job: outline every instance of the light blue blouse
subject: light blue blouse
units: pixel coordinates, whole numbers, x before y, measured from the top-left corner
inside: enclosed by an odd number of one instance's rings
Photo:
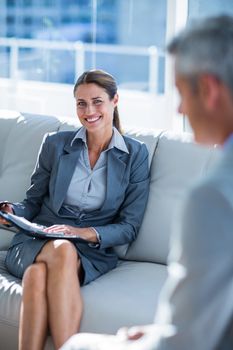
[[[69,186],[65,200],[63,204],[70,211],[74,212],[78,215],[82,212],[89,212],[101,208],[102,205],[105,199],[106,192],[107,170],[107,154],[114,146],[124,152],[129,153],[124,140],[122,136],[114,126],[113,129],[113,135],[108,147],[105,151],[101,152],[100,156],[92,170],[91,168],[88,153],[86,138],[86,129],[82,126],[78,131],[71,143],[71,147],[77,138],[83,140],[83,147],[79,159],[77,159],[77,164]]]

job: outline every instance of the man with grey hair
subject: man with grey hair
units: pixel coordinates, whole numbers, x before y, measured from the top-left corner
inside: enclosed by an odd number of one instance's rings
[[[229,16],[220,16],[205,19],[187,28],[170,43],[167,50],[174,56],[175,72],[175,82],[180,95],[179,112],[187,116],[194,132],[195,140],[203,144],[219,144],[222,148],[221,158],[215,169],[204,180],[193,186],[183,203],[178,223],[173,234],[171,254],[168,269],[169,275],[162,292],[154,324],[147,326],[122,330],[115,336],[82,334],[74,336],[62,349],[67,350],[103,350],[107,349],[130,350],[184,350],[233,349],[232,327],[233,309],[233,18]]]

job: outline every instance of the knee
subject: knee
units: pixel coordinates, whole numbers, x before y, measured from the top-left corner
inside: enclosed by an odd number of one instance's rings
[[[38,293],[45,292],[46,288],[47,272],[46,265],[43,263],[34,263],[27,268],[23,276],[22,284],[24,289],[25,289],[38,292]]]
[[[68,263],[69,264],[73,262],[75,262],[77,265],[78,257],[76,249],[72,243],[68,241],[63,241],[55,248],[56,250],[56,257],[64,263]]]
[[[53,261],[57,266],[64,267],[68,266],[69,267],[75,266],[77,269],[78,263],[78,255],[76,249],[72,243],[68,241],[59,240],[54,242],[54,257]]]

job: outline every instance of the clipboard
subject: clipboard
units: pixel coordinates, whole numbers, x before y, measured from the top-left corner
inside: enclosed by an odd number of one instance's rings
[[[42,231],[47,227],[37,224],[38,223],[33,223],[24,218],[11,213],[7,213],[0,210],[0,217],[4,218],[9,224],[6,225],[0,224],[0,227],[12,231],[16,233],[22,230],[29,236],[41,239],[65,239],[78,242],[89,244],[93,244],[93,242],[87,240],[76,235],[70,235],[63,232],[57,232],[55,233],[53,232],[50,233]]]

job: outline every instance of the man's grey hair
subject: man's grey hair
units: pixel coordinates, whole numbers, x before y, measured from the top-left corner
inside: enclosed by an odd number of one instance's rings
[[[177,73],[190,78],[190,81],[194,82],[201,73],[213,74],[217,78],[228,86],[233,94],[233,16],[222,15],[215,17],[211,17],[195,21],[172,40],[168,46],[168,52],[175,56],[176,60],[176,69]]]

